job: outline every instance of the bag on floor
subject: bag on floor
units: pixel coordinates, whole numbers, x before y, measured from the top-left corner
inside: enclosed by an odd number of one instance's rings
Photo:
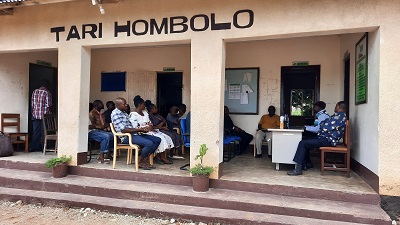
[[[13,155],[14,150],[13,147],[12,143],[9,137],[2,132],[0,130],[0,157],[10,156]]]

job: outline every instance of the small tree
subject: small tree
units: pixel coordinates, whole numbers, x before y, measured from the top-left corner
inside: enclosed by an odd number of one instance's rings
[[[200,163],[196,164],[194,168],[189,169],[189,172],[193,175],[202,175],[202,176],[206,175],[210,175],[214,170],[214,168],[210,166],[204,166],[203,163],[203,158],[206,154],[208,149],[206,146],[206,144],[202,144],[200,148],[199,153],[200,154],[196,155],[195,160],[196,160],[200,159]]]

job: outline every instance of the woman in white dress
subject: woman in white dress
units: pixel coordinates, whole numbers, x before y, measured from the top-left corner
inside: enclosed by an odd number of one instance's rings
[[[155,161],[160,163],[167,164],[172,164],[172,161],[166,158],[166,150],[174,148],[173,140],[167,135],[161,132],[157,129],[153,129],[153,126],[149,118],[149,114],[145,109],[145,103],[143,99],[138,95],[134,99],[135,110],[129,114],[129,119],[132,124],[134,128],[140,127],[141,128],[147,127],[149,131],[145,134],[156,136],[161,138],[161,142],[157,149],[155,153],[157,153]]]

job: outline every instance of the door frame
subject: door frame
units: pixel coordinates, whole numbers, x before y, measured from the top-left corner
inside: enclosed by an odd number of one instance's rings
[[[280,115],[284,115],[285,114],[284,110],[285,104],[284,93],[285,89],[284,84],[284,75],[295,71],[307,71],[315,74],[316,77],[314,89],[315,87],[314,96],[315,101],[319,101],[320,99],[320,77],[321,65],[310,65],[308,66],[281,66],[281,78],[280,107]],[[289,112],[286,113],[289,115]]]

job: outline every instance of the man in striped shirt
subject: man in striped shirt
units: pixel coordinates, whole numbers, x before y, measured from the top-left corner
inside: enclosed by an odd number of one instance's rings
[[[41,81],[41,87],[33,91],[31,101],[32,114],[33,130],[33,135],[31,145],[31,151],[43,151],[44,136],[43,119],[44,114],[51,114],[50,108],[52,105],[52,96],[50,92],[47,88],[49,86],[49,82],[46,80]]]

